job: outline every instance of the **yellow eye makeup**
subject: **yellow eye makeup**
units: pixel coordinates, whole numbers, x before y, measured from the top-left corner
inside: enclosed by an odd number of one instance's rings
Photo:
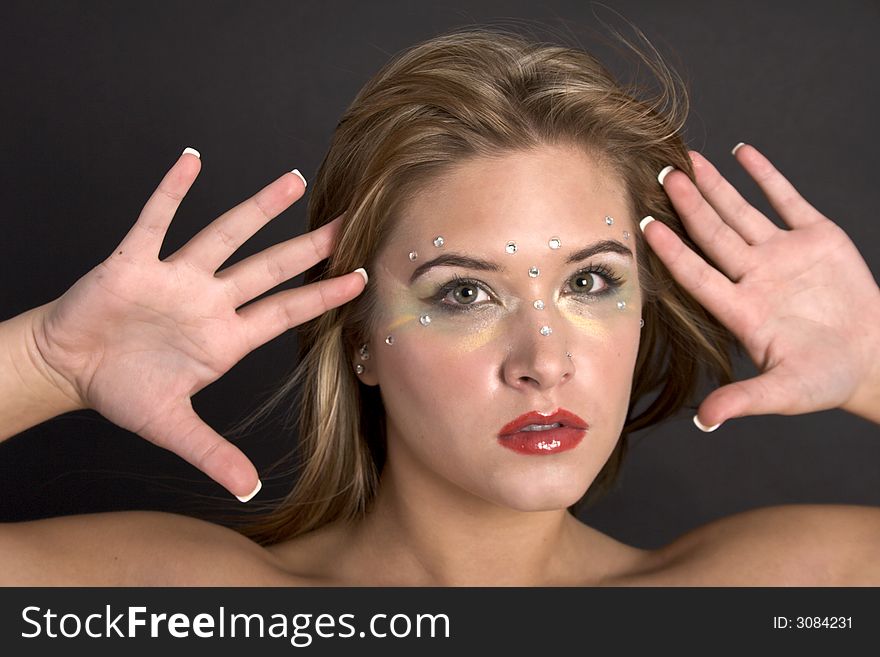
[[[570,324],[593,335],[605,335],[608,331],[607,324],[616,316],[629,315],[630,300],[637,291],[627,279],[635,259],[630,247],[614,239],[600,240],[566,256],[563,264],[580,263],[603,254],[611,254],[610,262],[590,263],[561,280],[559,291],[547,298],[527,297],[506,292],[508,281],[519,269],[524,280],[547,279],[540,260],[522,260],[522,245],[511,239],[501,245],[505,252],[504,265],[472,255],[448,250],[448,240],[437,234],[425,249],[439,254],[422,262],[419,245],[414,245],[406,251],[409,262],[421,261],[412,270],[407,281],[400,280],[391,305],[387,327],[389,338],[393,338],[393,332],[411,328],[433,332],[451,332],[457,339],[469,342],[475,348],[492,340],[501,332],[502,320],[527,304],[535,315],[535,330],[545,337],[553,334],[553,315],[546,314],[545,309],[553,305]],[[458,268],[474,272],[488,272],[490,277],[454,273],[441,276],[440,268]],[[558,252],[562,245],[561,237],[550,235],[544,243],[548,252]],[[499,294],[485,279],[493,280],[498,276]],[[610,227],[615,219],[606,215],[605,222]],[[629,266],[614,262],[624,256]],[[623,240],[629,241],[629,231],[623,231]],[[547,253],[543,258],[560,256]]]

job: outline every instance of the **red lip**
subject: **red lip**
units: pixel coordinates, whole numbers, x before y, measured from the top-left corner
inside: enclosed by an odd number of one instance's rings
[[[530,455],[549,455],[572,449],[578,445],[584,436],[589,425],[578,416],[564,409],[559,409],[551,415],[543,415],[535,411],[522,415],[503,427],[498,436],[498,441],[502,446],[520,453]],[[562,426],[557,428],[539,431],[521,431],[530,424],[550,424],[559,422]]]
[[[504,437],[515,433],[527,426],[533,424],[550,424],[558,422],[565,427],[586,430],[589,426],[584,420],[575,414],[565,409],[560,408],[550,415],[543,415],[536,411],[529,412],[518,417],[503,427],[499,432],[499,437]]]

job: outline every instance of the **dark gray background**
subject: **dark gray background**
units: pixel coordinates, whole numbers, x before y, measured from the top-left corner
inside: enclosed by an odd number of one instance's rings
[[[752,203],[775,218],[760,191],[728,154],[738,140],[758,145],[809,201],[848,231],[876,275],[880,261],[876,174],[880,11],[876,2],[732,2],[607,0],[605,8],[582,1],[445,2],[52,2],[4,2],[0,11],[0,65],[4,92],[0,120],[0,193],[3,228],[0,244],[0,319],[54,299],[110,252],[135,220],[145,200],[186,145],[202,152],[203,170],[173,222],[161,255],[169,255],[212,219],[294,166],[311,178],[324,155],[337,120],[357,91],[391,56],[407,46],[457,26],[488,23],[592,47],[592,32],[605,30],[595,16],[633,36],[609,7],[639,27],[689,82],[693,102],[687,133],[689,146],[703,152]],[[691,425],[691,413],[636,435],[618,489],[582,518],[619,539],[643,547],[658,546],[711,519],[757,506],[802,502],[880,504],[880,437],[877,426],[837,410],[795,417],[769,416],[733,420],[713,434],[702,434]],[[103,510],[147,508],[200,514],[212,496],[230,499],[222,489],[175,456],[113,426],[91,411],[62,416],[14,437],[0,446],[0,521]],[[291,332],[258,350],[193,400],[205,420],[220,431],[245,415],[292,368],[295,340]],[[234,261],[303,231],[304,200],[269,224],[235,255]],[[240,444],[262,471],[292,443],[270,422]],[[292,482],[282,478],[267,481],[262,497],[283,494]],[[625,74],[625,63],[610,59],[608,66]]]

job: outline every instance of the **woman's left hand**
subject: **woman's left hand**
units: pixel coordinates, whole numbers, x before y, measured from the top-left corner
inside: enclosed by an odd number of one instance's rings
[[[839,407],[880,423],[880,289],[855,245],[841,228],[810,205],[757,149],[746,144],[737,149],[735,157],[757,183],[789,229],[780,228],[744,200],[705,158],[691,150],[697,185],[683,172],[672,169],[662,182],[689,235],[714,264],[707,263],[658,220],[644,226],[645,239],[679,284],[736,336],[761,372],[757,377],[725,385],[708,395],[697,410],[700,423],[713,429],[728,418],[771,413],[790,415]]]

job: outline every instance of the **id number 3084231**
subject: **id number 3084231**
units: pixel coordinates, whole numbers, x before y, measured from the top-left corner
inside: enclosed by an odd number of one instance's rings
[[[841,617],[800,616],[792,618],[784,616],[773,616],[773,629],[852,629],[852,617]]]

